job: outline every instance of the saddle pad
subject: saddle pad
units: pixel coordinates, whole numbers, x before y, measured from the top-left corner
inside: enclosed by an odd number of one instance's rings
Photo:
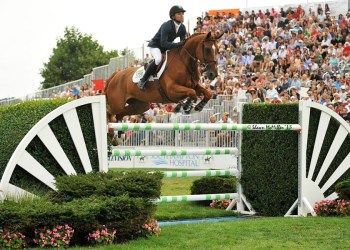
[[[145,72],[145,69],[142,65],[141,67],[137,69],[133,75],[132,80],[134,83],[138,83],[139,81],[143,76]],[[164,72],[167,61],[167,57],[168,51],[166,51],[165,55],[165,59],[163,63],[162,64],[161,68],[158,72],[156,77],[150,76],[151,77],[147,80],[150,81],[154,81],[154,79],[159,79],[163,73]]]

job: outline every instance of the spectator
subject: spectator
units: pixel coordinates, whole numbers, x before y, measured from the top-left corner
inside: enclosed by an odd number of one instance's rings
[[[279,95],[277,91],[274,87],[274,82],[273,84],[272,82],[268,84],[268,90],[266,92],[266,97],[270,98],[272,101],[275,97],[279,97]]]

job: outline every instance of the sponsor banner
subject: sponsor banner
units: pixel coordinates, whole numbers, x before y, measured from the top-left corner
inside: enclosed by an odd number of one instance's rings
[[[109,168],[159,168],[182,169],[227,169],[237,167],[237,158],[232,155],[188,155],[177,156],[114,156],[110,156],[108,160]],[[127,149],[150,149],[150,147],[138,147],[130,148]],[[157,149],[162,150],[159,148],[155,148],[155,147],[151,149]],[[119,146],[115,148],[121,149]]]

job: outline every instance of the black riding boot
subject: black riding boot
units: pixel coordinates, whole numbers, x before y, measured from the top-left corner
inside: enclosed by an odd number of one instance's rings
[[[137,84],[138,87],[143,91],[145,91],[146,88],[145,87],[146,82],[147,84],[148,79],[155,71],[157,67],[157,65],[156,65],[154,60],[151,62],[150,62],[148,66],[144,75]]]

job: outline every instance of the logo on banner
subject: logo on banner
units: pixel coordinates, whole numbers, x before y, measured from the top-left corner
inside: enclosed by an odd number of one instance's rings
[[[195,155],[187,155],[185,156],[155,156],[151,157],[153,164],[158,165],[167,165],[173,167],[198,167],[200,166],[199,161],[200,160],[199,156]]]

